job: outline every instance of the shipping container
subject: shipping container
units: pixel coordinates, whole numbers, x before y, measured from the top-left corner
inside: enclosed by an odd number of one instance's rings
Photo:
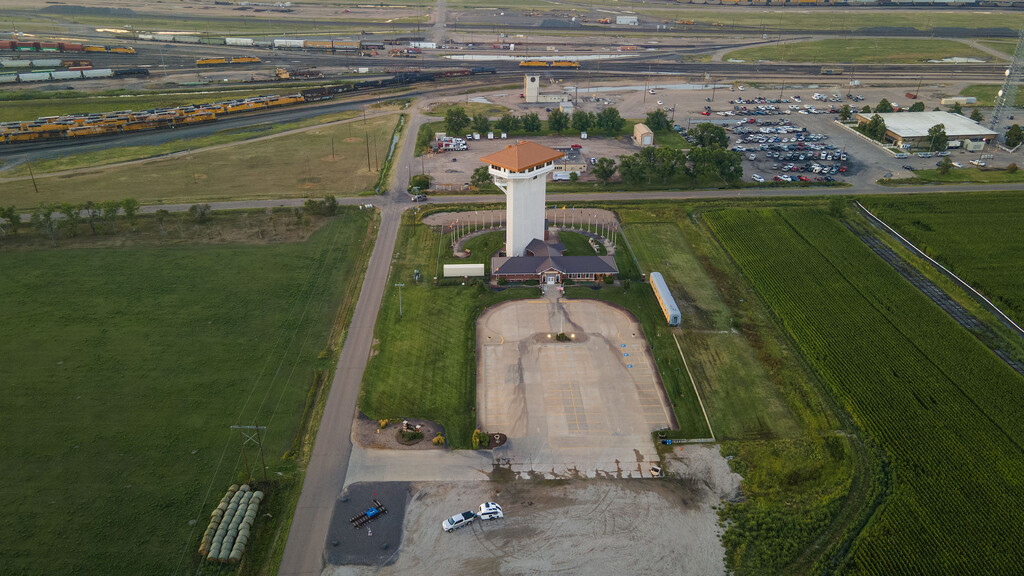
[[[5,50],[12,50],[15,48],[14,41],[10,40],[0,40],[0,49]]]
[[[35,51],[38,47],[38,43],[33,42],[15,41],[14,44],[15,49],[19,51]]]
[[[302,46],[307,49],[328,50],[332,48],[332,42],[328,41],[306,40]]]
[[[80,70],[72,71],[56,71],[51,73],[52,80],[61,80],[78,79],[82,78],[82,71]]]
[[[59,52],[60,48],[59,44],[54,42],[39,42],[39,50],[45,52]]]
[[[61,43],[61,51],[66,52],[84,52],[84,45],[79,43]]]
[[[300,49],[304,47],[304,40],[288,39],[274,39],[273,42],[273,48],[296,48]]]
[[[357,50],[361,47],[360,42],[356,41],[333,41],[333,48],[337,50]]]
[[[50,72],[32,72],[28,73],[22,73],[18,75],[19,82],[24,82],[47,81],[51,79]]]
[[[254,41],[250,38],[229,38],[224,38],[226,45],[232,46],[254,46]]]
[[[92,70],[87,70],[83,71],[83,78],[105,78],[113,76],[113,71],[110,69],[94,69]]]

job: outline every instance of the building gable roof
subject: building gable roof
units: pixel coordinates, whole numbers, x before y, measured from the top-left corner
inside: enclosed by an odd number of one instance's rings
[[[521,172],[557,159],[561,158],[564,154],[556,150],[531,141],[520,141],[519,143],[506,146],[503,150],[481,158],[480,160],[488,164],[509,170],[513,172]]]
[[[610,256],[566,256],[493,258],[492,263],[493,274],[504,275],[540,274],[550,270],[554,270],[564,274],[578,273],[585,274],[614,274],[618,272],[614,262],[614,258]]]

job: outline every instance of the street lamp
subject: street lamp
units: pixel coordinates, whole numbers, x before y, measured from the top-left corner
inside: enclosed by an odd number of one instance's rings
[[[400,319],[402,316],[402,305],[401,288],[405,286],[403,283],[396,283],[395,286],[399,288],[400,313]]]

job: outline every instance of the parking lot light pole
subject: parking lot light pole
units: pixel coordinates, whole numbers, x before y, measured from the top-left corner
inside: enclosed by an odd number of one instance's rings
[[[404,285],[403,283],[396,283],[395,286],[399,288],[400,313],[400,318],[402,318],[402,303],[401,290]]]

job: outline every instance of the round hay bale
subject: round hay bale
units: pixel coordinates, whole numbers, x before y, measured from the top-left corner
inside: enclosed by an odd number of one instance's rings
[[[248,536],[250,532],[250,527],[246,526],[247,527],[240,527],[238,533],[240,535],[244,535],[248,537]]]
[[[240,488],[240,486],[236,484],[232,484],[229,488],[229,491],[238,491]]]
[[[260,491],[256,491],[253,493],[253,497],[258,499],[262,501],[264,497],[264,492]]]
[[[222,518],[227,507],[226,504],[223,509],[219,507],[215,509],[211,512],[211,519],[218,521]]]
[[[240,488],[239,490],[242,491],[250,491],[251,489],[251,487],[247,484],[243,484]]]
[[[234,563],[239,563],[242,556],[243,551],[239,550],[233,550],[229,556],[229,562]]]
[[[220,545],[211,546],[209,553],[207,554],[207,558],[210,562],[216,560],[220,553],[220,549],[221,549]]]

